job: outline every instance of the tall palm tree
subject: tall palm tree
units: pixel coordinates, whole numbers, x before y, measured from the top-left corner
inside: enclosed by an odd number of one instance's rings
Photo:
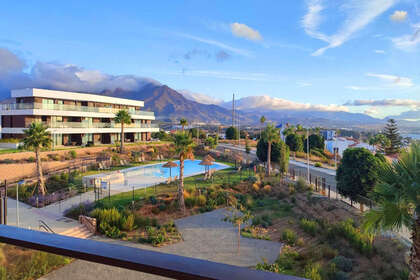
[[[263,126],[266,120],[265,116],[263,114],[260,118],[261,127],[262,126]],[[261,137],[262,130],[260,127],[260,139]]]
[[[280,137],[279,136],[279,129],[274,126],[274,125],[269,123],[266,127],[262,134],[262,138],[266,141],[268,145],[267,154],[267,175],[270,176],[271,174],[271,146],[273,142],[279,141]]]
[[[45,196],[46,192],[45,181],[43,175],[42,167],[41,158],[40,152],[42,148],[50,148],[52,141],[49,132],[47,131],[47,127],[40,122],[34,122],[30,124],[29,128],[24,130],[25,136],[23,140],[24,148],[29,150],[33,150],[35,152],[36,160],[36,166],[38,178],[38,192]]]
[[[194,159],[194,155],[193,151],[194,143],[190,135],[184,131],[176,133],[173,139],[175,150],[179,157],[179,164],[180,168],[179,175],[178,196],[178,200],[180,209],[185,213],[184,192],[184,159]]]
[[[180,120],[180,124],[182,127],[182,131],[184,131],[184,127],[188,125],[188,122],[185,118],[181,118]]]
[[[420,279],[420,144],[412,144],[408,150],[403,152],[398,160],[391,163],[387,163],[382,165],[379,171],[378,182],[373,191],[379,201],[377,206],[365,214],[363,228],[368,231],[373,232],[384,230],[399,230],[404,226],[411,229],[412,239],[412,244],[410,258],[410,280]]]
[[[125,138],[124,133],[124,124],[130,124],[131,122],[131,117],[130,113],[126,110],[119,110],[116,114],[115,118],[115,122],[120,123],[121,125],[121,134],[120,149],[120,153],[123,153],[124,151],[124,142]]]

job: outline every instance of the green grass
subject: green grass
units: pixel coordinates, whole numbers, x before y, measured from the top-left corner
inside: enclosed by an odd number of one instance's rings
[[[6,154],[17,153],[22,152],[25,150],[15,149],[0,149],[0,154]]]

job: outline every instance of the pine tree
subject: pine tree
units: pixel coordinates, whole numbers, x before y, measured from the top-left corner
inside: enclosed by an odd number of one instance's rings
[[[389,119],[387,124],[384,130],[384,135],[388,138],[390,143],[388,147],[387,147],[385,151],[387,155],[389,155],[399,153],[401,145],[401,136],[400,136],[396,122],[394,119]]]

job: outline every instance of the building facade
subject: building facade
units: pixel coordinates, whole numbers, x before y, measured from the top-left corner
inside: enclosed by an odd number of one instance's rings
[[[10,99],[0,105],[0,138],[23,138],[25,129],[33,122],[43,122],[47,127],[52,137],[54,146],[70,145],[111,144],[120,140],[121,126],[114,121],[115,115],[121,109],[127,110],[131,116],[131,124],[124,124],[125,142],[147,141],[151,139],[151,133],[159,131],[158,125],[151,123],[155,118],[154,113],[141,110],[144,105],[143,101],[126,99],[92,94],[30,88],[26,89],[12,90]]]

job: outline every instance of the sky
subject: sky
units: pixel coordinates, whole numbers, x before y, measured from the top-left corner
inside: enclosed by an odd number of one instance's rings
[[[137,76],[156,80],[175,89],[194,94],[208,102],[231,99],[233,92],[238,98],[252,96],[268,96],[268,102],[288,106],[300,106],[365,113],[375,117],[383,117],[408,111],[420,111],[420,0],[352,0],[342,1],[324,0],[280,1],[276,0],[242,1],[193,0],[189,1],[45,1],[11,1],[1,4],[0,15],[0,84],[18,87],[26,83],[16,79],[17,72],[26,76],[49,79],[71,72],[73,81],[79,79],[93,87],[105,79],[127,84],[127,77]]]

